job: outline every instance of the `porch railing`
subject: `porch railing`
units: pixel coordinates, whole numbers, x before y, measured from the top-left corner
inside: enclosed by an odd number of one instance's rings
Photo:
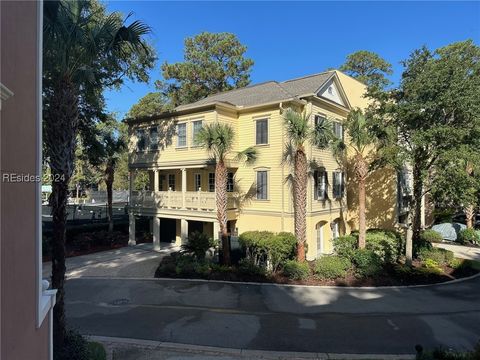
[[[157,208],[164,209],[182,209],[191,210],[214,211],[216,210],[215,192],[191,191],[187,191],[183,192],[179,191],[132,191],[130,206],[135,207],[148,208],[153,209]],[[232,197],[228,197],[228,208],[236,208],[236,200]]]

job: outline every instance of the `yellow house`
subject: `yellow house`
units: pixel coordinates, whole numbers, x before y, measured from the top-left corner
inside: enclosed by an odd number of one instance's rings
[[[344,136],[342,124],[351,109],[356,107],[365,108],[367,102],[363,95],[366,89],[363,84],[337,70],[334,70],[281,82],[271,81],[213,95],[191,104],[178,106],[174,111],[157,116],[139,119],[128,119],[130,135],[129,154],[129,167],[131,171],[130,220],[130,243],[135,243],[135,218],[141,216],[151,217],[155,248],[160,248],[160,240],[181,244],[193,230],[200,230],[218,238],[219,225],[216,217],[214,175],[214,163],[205,149],[198,147],[194,141],[195,134],[203,125],[213,122],[227,122],[235,129],[235,150],[239,151],[250,146],[256,146],[258,156],[254,165],[247,165],[232,158],[228,160],[229,178],[228,230],[240,233],[251,230],[287,231],[294,232],[292,192],[289,181],[291,166],[283,160],[287,141],[282,113],[287,107],[295,107],[306,111],[312,124],[324,117],[332,121],[336,136]],[[307,198],[307,259],[314,259],[320,255],[332,252],[332,239],[356,227],[355,205],[356,201],[355,186],[349,186],[348,164],[338,164],[330,150],[321,150],[306,143],[307,154],[311,165]],[[371,176],[393,191],[377,201],[370,202],[369,227],[394,227],[396,222],[396,181],[394,172],[383,171]],[[134,178],[139,171],[147,171],[150,178],[149,190],[134,190]]]

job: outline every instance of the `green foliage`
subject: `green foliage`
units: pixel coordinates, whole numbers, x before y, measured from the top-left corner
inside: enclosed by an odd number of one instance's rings
[[[458,236],[457,241],[458,242],[462,244],[480,244],[480,238],[479,234],[476,230],[472,229],[464,229],[459,232]]]
[[[423,230],[420,235],[420,239],[425,242],[436,243],[440,243],[444,240],[443,239],[442,235],[438,232],[434,230],[430,229],[425,229],[427,230]]]
[[[193,37],[185,39],[184,61],[171,64],[165,62],[162,66],[162,74],[165,81],[156,83],[157,87],[168,97],[173,106],[191,103],[216,93],[246,86],[250,83],[250,72],[254,61],[244,56],[247,48],[241,44],[235,35],[230,33],[215,33],[203,32]]]
[[[433,247],[434,248],[428,249],[424,248],[419,251],[417,255],[418,259],[425,261],[428,259],[435,261],[438,265],[448,265],[454,258],[454,253],[451,251],[445,249]]]
[[[383,263],[381,258],[374,251],[367,249],[357,249],[353,256],[353,262],[355,266],[355,270],[357,275],[363,277],[363,276],[367,277],[377,275],[382,271],[382,267]]]
[[[351,262],[348,259],[337,256],[324,256],[316,260],[315,265],[314,272],[316,276],[322,279],[334,279],[344,277],[346,276],[347,272],[352,266]]]
[[[480,343],[479,341],[472,351],[460,351],[449,349],[442,347],[438,347],[431,351],[424,351],[422,346],[418,345],[415,348],[417,352],[416,356],[416,360],[476,360],[480,359]]]
[[[333,245],[335,253],[339,256],[348,259],[352,261],[357,248],[358,241],[356,236],[350,235],[345,236],[341,236],[333,239]]]
[[[95,342],[89,342],[81,335],[77,332],[69,329],[66,333],[64,345],[60,351],[55,351],[53,357],[54,355],[54,360],[106,360],[106,352],[102,344]]]
[[[423,263],[423,267],[430,270],[433,273],[437,273],[439,274],[443,272],[439,265],[439,263],[433,259],[427,258]]]
[[[283,274],[286,276],[290,279],[295,280],[303,280],[307,278],[310,274],[310,268],[307,262],[301,262],[294,260],[287,260],[283,265]]]
[[[244,258],[239,261],[238,268],[239,272],[243,274],[250,275],[255,275],[264,276],[266,273],[265,268],[258,265],[253,261],[252,260],[247,258]]]
[[[183,256],[178,256],[176,259],[175,267],[175,271],[177,275],[194,275],[196,271],[195,270],[197,262],[193,256],[189,255],[181,255]]]
[[[452,223],[455,212],[453,209],[443,209],[435,208],[433,211],[434,222],[435,224],[448,223]]]
[[[137,103],[132,106],[126,115],[127,118],[139,118],[157,115],[167,110],[167,100],[163,94],[159,92],[150,92],[141,98]]]
[[[457,258],[454,258],[448,262],[448,266],[453,269],[458,269],[462,267],[463,261],[461,259]]]
[[[201,232],[196,231],[191,233],[187,240],[187,243],[181,246],[182,250],[187,253],[191,253],[200,261],[204,260],[206,255],[206,251],[210,248],[215,246],[215,241],[210,237],[206,234]]]
[[[392,263],[396,262],[400,256],[403,252],[403,245],[402,236],[394,231],[386,230],[379,230],[376,229],[367,231],[366,238],[366,249],[371,250],[379,256],[383,262]]]
[[[249,259],[258,266],[265,266],[269,263],[273,272],[277,271],[283,262],[289,259],[293,259],[295,255],[296,239],[294,235],[286,232],[282,232],[277,234],[267,231],[250,231],[242,233],[239,237],[239,241],[243,248],[245,249],[247,258]]]
[[[347,56],[346,62],[338,69],[362,82],[368,86],[374,86],[382,88],[388,85],[390,82],[386,77],[386,75],[392,75],[392,71],[391,64],[386,61],[377,54],[366,50],[361,50]]]

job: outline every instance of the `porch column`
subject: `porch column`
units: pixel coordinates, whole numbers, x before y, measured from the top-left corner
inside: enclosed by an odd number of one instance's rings
[[[181,243],[184,244],[187,242],[188,234],[188,221],[184,218],[182,218],[181,221]]]
[[[182,180],[182,208],[185,208],[186,188],[187,186],[186,169],[187,168],[181,168]]]
[[[156,192],[160,190],[159,187],[159,171],[157,170],[153,170],[154,178],[154,191]]]
[[[159,251],[160,249],[160,218],[156,216],[154,216],[153,219],[153,250],[155,251]]]
[[[128,244],[129,246],[134,245],[136,245],[135,228],[135,217],[133,213],[131,212],[130,211],[129,218],[129,239]]]
[[[220,225],[218,221],[214,221],[213,224],[213,239],[216,241],[220,240],[219,239]]]
[[[129,175],[129,199],[131,205],[132,203],[132,194],[134,190],[135,170],[130,170]]]

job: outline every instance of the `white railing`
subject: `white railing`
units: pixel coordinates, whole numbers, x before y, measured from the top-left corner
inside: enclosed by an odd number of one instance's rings
[[[216,211],[216,201],[214,192],[192,191],[187,191],[183,192],[179,191],[133,191],[130,204],[132,207],[151,208],[174,209],[200,210],[205,211]],[[228,208],[231,209],[236,207],[236,202],[234,198],[230,197],[228,199]]]

